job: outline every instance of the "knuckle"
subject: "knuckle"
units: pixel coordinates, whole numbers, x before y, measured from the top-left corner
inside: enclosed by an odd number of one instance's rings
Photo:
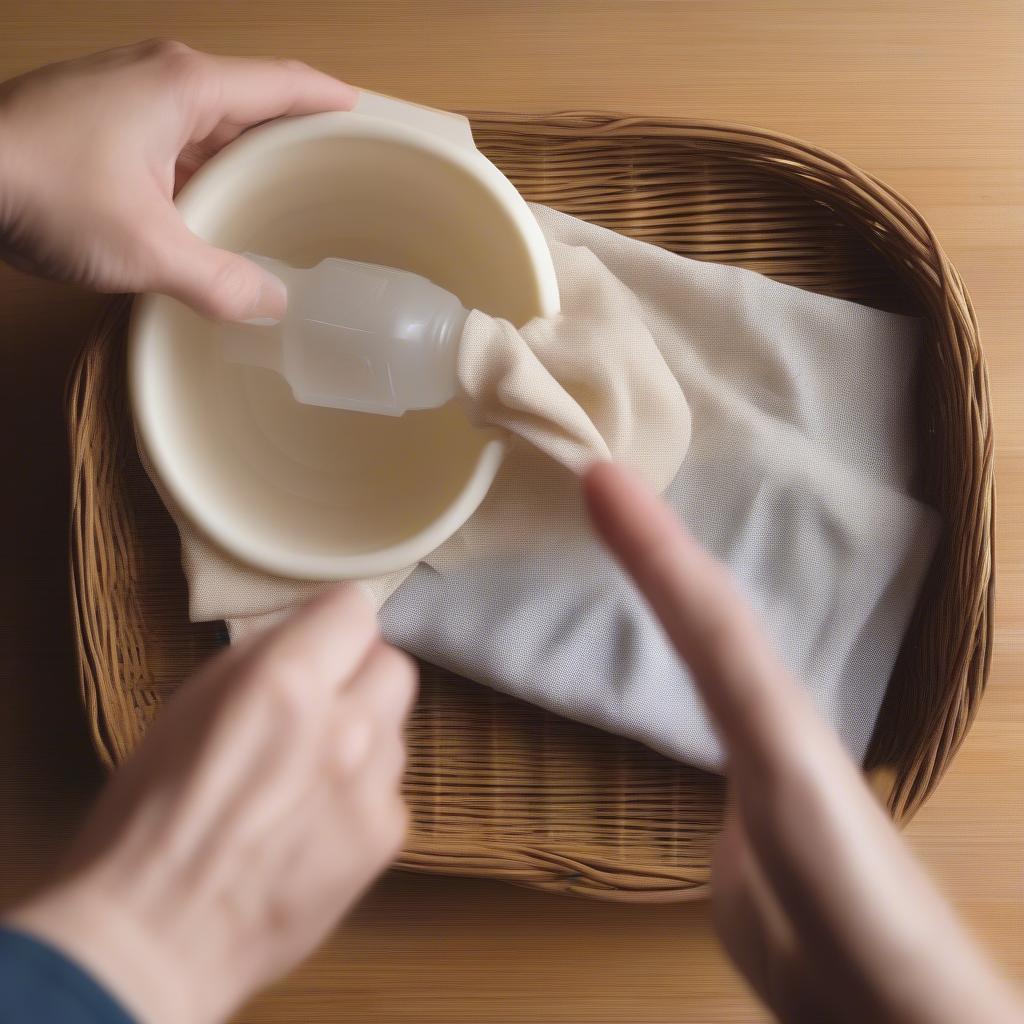
[[[339,726],[329,744],[329,751],[334,773],[340,781],[346,783],[358,773],[373,743],[373,731],[371,723],[364,719],[358,718],[353,720],[345,720]]]
[[[170,87],[185,103],[201,101],[210,95],[215,83],[215,67],[206,54],[191,48],[185,44],[172,40],[160,40],[153,53],[153,57],[158,63]]]
[[[295,908],[290,899],[278,894],[273,894],[267,903],[264,912],[267,923],[273,931],[286,932],[293,927],[296,915]]]
[[[185,44],[177,40],[164,37],[152,37],[139,44],[143,52],[154,56],[165,57],[194,52]]]
[[[310,705],[310,689],[306,670],[299,660],[290,655],[272,651],[263,657],[253,677],[253,684],[273,705],[275,715],[279,715],[286,721],[292,721],[305,715]]]
[[[173,78],[192,78],[202,67],[202,55],[182,42],[173,39],[157,38],[148,41],[145,45],[147,56],[160,64],[167,75]]]
[[[311,72],[312,68],[306,62],[292,58],[276,58],[274,62],[279,69],[290,74],[303,74]]]

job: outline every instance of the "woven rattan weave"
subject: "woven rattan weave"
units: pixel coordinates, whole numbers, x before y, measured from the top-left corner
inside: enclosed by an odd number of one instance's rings
[[[688,256],[741,265],[804,288],[920,315],[927,323],[918,408],[921,495],[944,516],[944,536],[892,680],[866,763],[884,780],[889,809],[899,821],[909,816],[939,779],[968,728],[986,681],[991,641],[993,478],[987,379],[970,300],[928,226],[904,200],[872,177],[819,149],[765,131],[703,122],[585,114],[544,116],[473,115],[477,143],[527,197]],[[565,721],[429,667],[409,732],[410,758],[406,787],[414,822],[400,864],[414,870],[495,877],[544,889],[625,901],[667,901],[699,896],[706,888],[710,847],[718,825],[724,791],[721,779],[672,763],[640,747]],[[124,759],[160,705],[199,660],[223,642],[219,626],[188,624],[176,532],[136,459],[124,391],[124,300],[114,303],[83,349],[68,388],[72,462],[72,580],[82,691],[99,753],[109,765]]]

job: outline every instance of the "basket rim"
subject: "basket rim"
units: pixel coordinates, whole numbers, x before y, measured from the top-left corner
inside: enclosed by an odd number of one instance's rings
[[[942,329],[958,342],[954,355],[961,363],[970,394],[966,426],[970,429],[978,457],[965,487],[981,511],[974,547],[972,602],[963,612],[953,665],[966,684],[960,689],[950,683],[939,729],[921,747],[905,778],[886,793],[889,811],[898,823],[905,823],[936,787],[974,719],[988,676],[992,658],[995,536],[994,450],[986,368],[973,307],[961,279],[926,220],[899,192],[849,161],[815,145],[774,130],[716,120],[584,110],[534,114],[465,110],[474,129],[485,125],[526,134],[559,137],[570,142],[600,136],[671,137],[760,167],[811,192],[833,195],[837,180],[877,213],[879,224],[897,232],[920,262],[921,284],[935,294]],[[453,874],[478,874],[551,891],[626,902],[669,902],[704,897],[709,889],[707,870],[678,868],[661,873],[647,865],[641,872],[591,856],[577,859],[531,844],[479,842],[453,855],[451,843],[443,848],[426,841],[405,850],[397,866],[414,871]],[[88,489],[80,440],[90,414],[91,397],[85,384],[90,371],[90,353],[86,344],[72,368],[65,397],[72,459],[72,490],[70,579],[80,684],[94,740],[101,757],[110,765],[121,755],[94,680],[103,651],[97,649],[90,616],[88,579],[84,579],[82,510]],[[115,303],[105,314],[108,318],[125,314]]]

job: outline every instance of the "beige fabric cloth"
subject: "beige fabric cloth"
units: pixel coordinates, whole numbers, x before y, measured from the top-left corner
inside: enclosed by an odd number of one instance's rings
[[[493,515],[475,515],[457,536],[425,560],[438,568],[490,547],[500,531],[503,544],[542,528],[543,497],[534,516],[521,496],[537,496],[538,483],[555,472],[557,491],[574,486],[559,466],[579,475],[594,461],[613,459],[630,464],[660,492],[674,477],[685,455],[691,432],[690,412],[683,392],[646,324],[636,297],[586,248],[552,241],[551,250],[560,288],[562,311],[558,318],[536,319],[521,328],[477,310],[470,312],[459,346],[458,373],[462,401],[473,423],[504,430],[535,448],[534,458],[510,460],[515,470],[503,472],[500,489],[517,493],[517,514],[499,524]],[[205,539],[180,515],[174,515],[182,537],[182,560],[190,591],[190,615],[193,620],[229,619],[233,638],[264,624],[262,616],[291,606],[321,590],[324,584],[271,577],[240,563]],[[363,581],[378,608],[410,573],[409,569]]]
[[[578,475],[595,461],[613,459],[633,465],[660,493],[675,476],[688,446],[691,432],[690,412],[681,388],[644,321],[638,299],[588,249],[555,241],[550,246],[561,293],[562,315],[553,319],[536,319],[520,329],[475,310],[469,315],[459,348],[458,373],[465,403],[476,423],[504,428]]]
[[[788,664],[856,758],[863,754],[938,535],[938,518],[912,497],[914,367],[921,335],[917,321],[796,289],[737,268],[689,260],[543,207],[533,208],[558,263],[566,314],[555,324],[533,323],[489,352],[487,340],[508,327],[476,320],[461,375],[483,418],[507,426],[533,442],[514,446],[485,501],[464,528],[410,574],[369,581],[386,637],[427,660],[564,715],[634,738],[671,756],[712,770],[721,768],[721,750],[694,687],[645,605],[586,528],[575,473],[605,445],[661,485],[689,435],[689,417],[678,390],[666,406],[665,364],[694,412],[689,452],[664,494],[684,523],[734,574]],[[235,639],[270,622],[318,585],[271,579],[234,565],[183,527],[183,557],[194,620],[226,618]],[[591,356],[605,320],[616,329],[603,335],[622,361],[614,368]],[[552,386],[532,357],[576,399],[552,405],[538,395]],[[634,295],[637,305],[613,297]],[[638,308],[644,329],[632,322]]]

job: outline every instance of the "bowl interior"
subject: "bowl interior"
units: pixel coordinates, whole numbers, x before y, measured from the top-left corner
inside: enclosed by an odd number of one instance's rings
[[[494,435],[473,428],[457,404],[395,418],[308,407],[294,400],[285,381],[269,370],[228,364],[220,355],[213,326],[171,299],[153,296],[136,319],[133,340],[137,408],[145,406],[143,440],[161,477],[198,526],[234,553],[264,553],[264,567],[279,571],[319,564],[340,575],[338,561],[399,546],[427,531],[475,486],[481,498],[480,467]],[[215,244],[238,251],[253,251],[306,267],[329,255],[396,266],[423,274],[457,294],[464,304],[522,323],[541,312],[536,268],[514,217],[492,189],[464,165],[412,140],[390,137],[365,118],[344,114],[330,122],[330,130],[302,134],[294,123],[237,144],[202,171],[183,198],[183,214],[192,229]]]

